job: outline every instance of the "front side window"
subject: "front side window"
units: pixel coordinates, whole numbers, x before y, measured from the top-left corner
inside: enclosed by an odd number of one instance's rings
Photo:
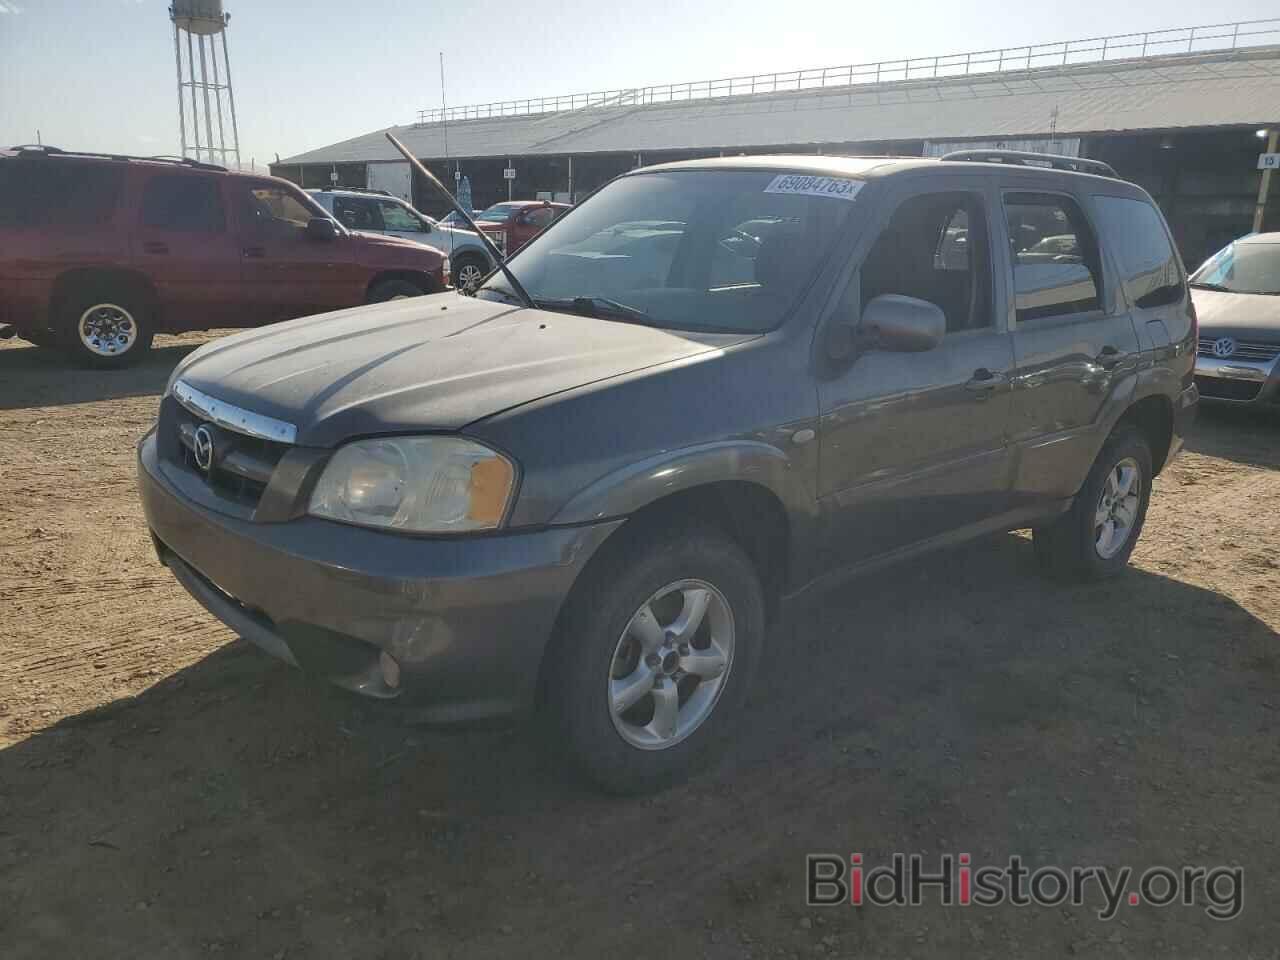
[[[1237,293],[1280,296],[1280,243],[1246,238],[1228,245],[1204,263],[1191,278],[1191,286]]]
[[[249,223],[265,227],[286,228],[306,228],[309,219],[325,215],[319,208],[313,209],[295,196],[292,192],[275,185],[256,185],[250,187],[246,198]]]
[[[1018,322],[1094,311],[1100,308],[1101,272],[1097,246],[1092,231],[1076,203],[1070,198],[1053,194],[1007,193],[1004,203],[1013,263],[1015,302]]]
[[[1105,196],[1095,196],[1094,201],[1102,234],[1116,256],[1129,300],[1139,308],[1155,307],[1177,302],[1183,297],[1182,272],[1178,257],[1170,242],[1161,217],[1150,203],[1129,198]]]
[[[189,232],[218,233],[226,227],[219,182],[215,178],[190,175],[156,175],[147,182],[142,197],[141,221],[144,226],[156,229]]]
[[[558,218],[514,257],[509,266],[532,297],[549,309],[560,309],[676,329],[763,332],[779,325],[826,261],[849,218],[857,213],[862,180],[761,171],[693,170],[633,174],[613,182],[566,216]],[[495,273],[477,295],[512,297],[504,276]]]
[[[383,229],[382,221],[378,214],[378,208],[374,202],[366,199],[337,196],[333,200],[333,211],[337,219],[351,230],[379,231]]]
[[[914,196],[899,205],[862,265],[860,278],[861,308],[879,295],[894,294],[928,301],[944,311],[949,334],[992,325],[994,317],[991,307],[991,268],[984,207],[980,196],[963,191]]]
[[[386,230],[408,232],[422,232],[422,225],[415,215],[402,205],[391,201],[378,201],[384,225]]]

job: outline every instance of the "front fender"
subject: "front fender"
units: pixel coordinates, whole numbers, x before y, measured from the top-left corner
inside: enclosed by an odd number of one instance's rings
[[[589,523],[603,519],[626,516],[666,496],[714,483],[727,482],[747,482],[763,486],[779,499],[792,524],[810,522],[816,514],[816,502],[799,466],[778,447],[759,441],[719,441],[662,453],[619,469],[596,480],[570,499],[553,517],[551,524]]]

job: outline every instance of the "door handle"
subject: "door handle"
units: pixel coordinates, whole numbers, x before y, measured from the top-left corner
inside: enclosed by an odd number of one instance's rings
[[[169,248],[167,244],[159,241],[149,241],[143,243],[143,249],[145,253],[160,255],[165,255],[169,253]]]
[[[1095,359],[1095,363],[1105,369],[1109,369],[1113,368],[1119,364],[1121,359],[1120,351],[1115,347],[1111,345],[1105,345]]]
[[[976,394],[975,400],[984,400],[994,392],[1006,379],[1002,374],[992,372],[987,368],[977,368],[970,379],[965,384],[965,389]]]
[[[256,259],[260,259],[265,257],[265,248],[258,246],[243,247],[242,253],[245,258]]]

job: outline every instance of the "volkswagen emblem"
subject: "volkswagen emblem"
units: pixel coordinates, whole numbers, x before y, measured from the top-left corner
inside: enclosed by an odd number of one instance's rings
[[[196,464],[201,470],[208,472],[212,467],[214,460],[214,443],[212,433],[207,426],[202,425],[196,429],[193,440],[193,453]]]
[[[1214,341],[1212,348],[1213,354],[1219,358],[1229,358],[1236,352],[1236,342],[1234,338],[1230,337],[1223,337]]]

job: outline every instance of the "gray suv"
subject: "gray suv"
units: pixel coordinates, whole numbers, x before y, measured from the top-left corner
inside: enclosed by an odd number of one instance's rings
[[[435,220],[396,197],[379,191],[316,189],[307,192],[329,213],[350,230],[393,235],[443,250],[450,261],[450,271],[453,284],[458,290],[471,293],[494,267],[494,262],[484,242],[474,231]]]
[[[1142,189],[1110,176],[987,162],[787,156],[712,159],[644,168],[617,178],[534,240],[468,299],[439,295],[350,310],[228,337],[190,354],[173,373],[155,426],[138,445],[141,498],[160,559],[207,610],[266,651],[373,699],[396,700],[424,721],[475,720],[536,707],[555,733],[548,739],[609,790],[646,790],[674,781],[705,761],[740,722],[753,675],[784,640],[767,626],[789,600],[869,569],[985,534],[1029,526],[1045,572],[1085,580],[1121,573],[1139,536],[1155,477],[1177,452],[1198,403],[1193,371],[1197,334],[1184,271],[1160,212]]]

